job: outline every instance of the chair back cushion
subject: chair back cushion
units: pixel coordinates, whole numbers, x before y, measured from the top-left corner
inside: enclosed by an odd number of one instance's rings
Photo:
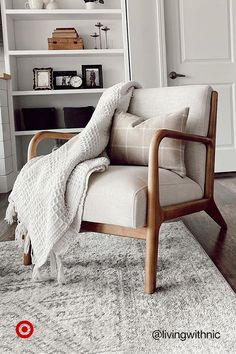
[[[147,166],[149,158],[149,149],[152,138],[158,129],[162,128],[185,132],[185,131],[189,108],[184,108],[178,111],[167,114],[153,117],[145,120],[142,118],[132,114],[123,112],[118,112],[114,115],[108,148],[108,154],[112,164],[122,164]],[[183,141],[174,139],[163,139],[160,145],[159,152],[159,167],[162,168],[171,170],[182,177],[186,176],[186,172],[184,160],[184,149],[185,145]]]
[[[128,112],[146,119],[159,115],[167,114],[171,112],[175,112],[185,107],[190,107],[186,128],[186,132],[203,136],[207,136],[209,124],[210,107],[212,88],[206,85],[193,85],[189,86],[180,86],[160,88],[144,89],[135,89]],[[203,191],[205,182],[205,173],[206,149],[204,145],[199,143],[187,142],[185,149],[185,156],[186,174],[200,185]]]

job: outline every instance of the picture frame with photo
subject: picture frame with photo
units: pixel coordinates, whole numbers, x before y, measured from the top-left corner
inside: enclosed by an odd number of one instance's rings
[[[33,79],[33,89],[36,90],[52,90],[53,88],[53,69],[51,68],[34,68],[33,71],[34,78]]]
[[[89,89],[99,88],[103,88],[103,78],[102,65],[82,65],[82,70],[83,86],[84,88]]]
[[[54,90],[59,90],[72,89],[75,87],[72,87],[71,82],[71,78],[76,76],[77,75],[77,71],[54,71],[53,74],[53,82]]]

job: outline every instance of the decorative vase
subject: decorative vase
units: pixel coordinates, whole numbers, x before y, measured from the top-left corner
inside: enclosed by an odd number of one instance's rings
[[[90,10],[95,8],[95,2],[86,2],[85,5],[87,10]]]
[[[57,5],[56,0],[50,0],[48,4],[46,5],[46,9],[50,10],[57,9],[58,9],[58,3]]]

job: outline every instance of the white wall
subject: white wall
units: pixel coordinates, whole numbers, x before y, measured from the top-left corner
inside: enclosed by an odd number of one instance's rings
[[[150,0],[146,1],[142,0],[127,0],[128,31],[129,33],[130,60],[131,70],[131,79],[140,82],[143,87],[159,87],[164,85],[162,74],[163,76],[162,63],[162,49],[160,46],[160,39],[162,35],[162,23],[160,23],[161,15],[160,13],[161,9],[159,0]]]

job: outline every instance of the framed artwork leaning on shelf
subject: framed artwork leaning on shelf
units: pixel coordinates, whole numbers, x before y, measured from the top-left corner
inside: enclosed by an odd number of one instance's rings
[[[77,71],[54,71],[53,74],[53,81],[54,89],[57,90],[63,90],[68,89],[79,88],[81,85],[82,87],[82,79],[80,80],[81,82],[79,82],[79,78],[80,79],[77,75]],[[78,82],[78,85],[74,85],[72,86],[73,83],[72,78],[77,78],[76,83]]]
[[[51,68],[34,68],[33,71],[34,76],[33,81],[33,89],[36,90],[52,90],[53,88],[53,69]]]
[[[97,88],[103,88],[103,80],[102,65],[82,65],[82,71],[83,83],[83,87],[88,89]]]

